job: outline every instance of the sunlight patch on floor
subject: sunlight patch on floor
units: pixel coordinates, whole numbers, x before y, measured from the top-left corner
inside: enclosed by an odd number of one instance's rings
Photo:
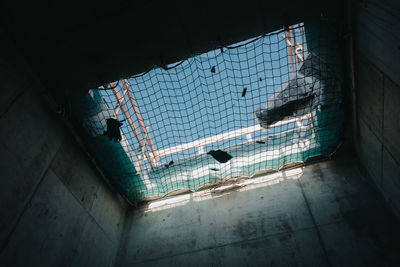
[[[145,208],[144,213],[150,212],[154,212],[168,209],[184,205],[192,201],[196,202],[206,200],[218,198],[236,191],[245,191],[252,190],[257,188],[264,187],[276,184],[284,180],[290,179],[292,180],[299,179],[303,175],[303,171],[304,167],[298,167],[298,168],[280,171],[267,175],[255,178],[238,180],[236,183],[234,183],[200,191],[188,194],[171,197],[165,199],[153,201],[148,204]]]

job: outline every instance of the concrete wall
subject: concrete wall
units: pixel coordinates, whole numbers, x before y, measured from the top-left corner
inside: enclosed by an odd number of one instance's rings
[[[115,193],[111,191],[86,155],[64,126],[60,118],[44,105],[40,96],[40,86],[10,42],[0,32],[0,89],[0,182],[0,266],[113,266],[118,247],[126,209]]]
[[[373,1],[354,2],[353,22],[355,33],[355,54],[357,117],[358,136],[357,141],[359,156],[368,174],[400,219],[400,63],[400,3],[393,0],[373,0]]]
[[[275,174],[253,179],[254,184],[234,190],[219,192],[199,192],[189,195],[173,197],[163,204],[159,201],[137,210],[129,215],[125,234],[122,242],[117,266],[283,266],[399,266],[400,259],[399,250],[400,229],[397,222],[376,191],[359,172],[355,158],[342,158],[284,172],[280,177]]]

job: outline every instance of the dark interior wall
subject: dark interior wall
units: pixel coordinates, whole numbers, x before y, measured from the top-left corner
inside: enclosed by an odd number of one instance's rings
[[[156,65],[169,64],[215,48],[219,45],[229,45],[265,33],[280,29],[285,25],[290,25],[323,15],[333,18],[337,17],[342,9],[342,1],[327,1],[305,0],[300,3],[294,0],[286,0],[284,5],[278,1],[249,0],[244,3],[237,3],[233,1],[184,1],[180,0],[158,1],[97,0],[77,1],[56,1],[45,0],[33,2],[28,1],[22,5],[17,1],[0,1],[0,26],[15,44],[45,86],[55,93],[87,90],[132,75],[146,71]]]
[[[105,184],[99,174],[56,116],[45,108],[39,95],[40,86],[12,44],[1,33],[0,68],[1,87],[0,104],[0,164],[2,185],[0,189],[0,266],[14,265],[113,265],[124,220],[125,209],[114,192]],[[119,1],[124,4],[110,14],[103,15],[105,10],[113,10],[106,5],[87,9],[95,14],[80,14],[85,20],[61,18],[54,8],[48,11],[49,17],[39,16],[27,8],[24,12],[28,13],[32,22],[20,20],[18,8],[2,18],[2,26],[46,86],[50,91],[53,84],[57,91],[63,86],[84,88],[101,85],[102,80],[107,81],[146,70],[164,58],[168,64],[191,54],[213,48],[220,42],[227,44],[281,27],[287,16],[289,23],[302,21],[295,5],[285,13],[285,8],[269,8],[260,0],[257,5],[250,5],[242,18],[254,18],[243,23],[229,12],[222,17],[219,11],[203,4],[195,13],[185,12],[185,7],[169,7],[169,11],[173,10],[181,16],[173,16],[159,7],[154,14],[156,3],[126,8],[127,1]],[[400,34],[400,4],[394,0],[381,0],[361,1],[353,0],[352,16],[355,41],[354,47],[355,59],[357,135],[355,139],[360,160],[377,187],[396,213],[400,217]],[[118,36],[127,35],[116,42],[107,39],[117,29]],[[133,19],[144,11],[155,16],[148,18],[144,15]],[[65,24],[52,23],[57,18]],[[211,20],[221,16],[221,21]],[[254,29],[253,33],[246,35],[250,29]],[[126,16],[118,15],[122,10]],[[192,22],[181,23],[192,18]],[[146,23],[154,19],[157,23]],[[35,16],[42,19],[35,22]],[[237,24],[243,25],[238,31]],[[124,24],[126,28],[117,27]]]
[[[400,81],[400,2],[393,0],[372,0],[370,1],[354,1],[352,18],[355,35],[355,43],[354,47],[355,55],[356,99],[357,125],[357,141],[358,154],[366,170],[379,190],[400,218]]]
[[[0,266],[108,266],[113,265],[124,221],[125,207],[116,195],[103,180],[99,173],[58,117],[44,105],[40,96],[41,87],[29,70],[12,44],[0,32],[0,78],[1,82],[0,109],[0,178],[1,182],[0,193]]]
[[[72,6],[71,1],[34,3],[21,9],[18,2],[8,1],[1,2],[0,35],[0,167],[1,171],[0,204],[0,266],[61,266],[65,265],[88,266],[108,266],[114,263],[124,222],[126,208],[108,186],[65,128],[59,118],[46,107],[40,94],[43,83],[47,91],[63,94],[66,89],[71,91],[84,90],[121,77],[144,71],[156,64],[173,62],[212,49],[221,44],[227,45],[301,21],[308,17],[319,16],[327,8],[325,3],[321,7],[308,0],[299,6],[296,1],[290,1],[284,6],[263,1],[248,2],[244,5],[199,2],[194,10],[188,2],[170,4],[170,0],[161,6],[156,2],[146,1],[137,3],[122,1],[91,1]]]

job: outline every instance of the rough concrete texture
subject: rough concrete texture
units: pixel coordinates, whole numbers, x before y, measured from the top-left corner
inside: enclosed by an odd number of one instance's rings
[[[399,266],[400,256],[397,252],[400,247],[400,235],[395,218],[368,181],[359,174],[356,161],[347,159],[317,164],[303,168],[297,176],[284,175],[262,184],[240,188],[240,192],[230,191],[201,196],[193,194],[189,197],[180,196],[170,199],[170,205],[156,207],[160,202],[154,202],[130,214],[119,254],[119,266]]]
[[[400,50],[398,49],[399,37],[400,17],[398,16],[400,9],[400,3],[395,0],[373,0],[365,1],[355,0],[354,16],[356,44],[355,49],[365,55],[387,76],[398,84],[400,84],[400,78],[399,74],[400,67],[398,63],[400,59]]]
[[[391,207],[400,219],[400,92],[400,83],[399,66],[400,50],[398,45],[400,20],[399,14],[400,8],[398,1],[388,0],[373,0],[367,2],[355,1],[354,16],[356,66],[355,70],[356,80],[356,89],[358,138],[356,139],[358,154],[368,174]]]
[[[384,82],[384,104],[383,127],[384,134],[383,137],[385,146],[389,148],[393,158],[396,158],[398,163],[400,160],[400,143],[399,139],[400,133],[400,87],[390,79],[386,78]]]
[[[212,194],[208,197],[181,196],[184,200],[167,209],[141,209],[132,213],[125,219],[125,208],[63,126],[58,117],[46,109],[38,93],[41,87],[11,43],[0,33],[0,89],[0,177],[2,184],[0,188],[0,266],[111,266],[116,263],[122,266],[155,266],[168,265],[229,266],[262,265],[281,266],[294,265],[319,266],[400,266],[398,223],[391,215],[380,196],[357,171],[356,162],[347,160],[317,164],[303,169],[300,178],[283,177],[251,190],[242,187],[239,192],[230,191]],[[400,55],[398,29],[400,24],[399,5],[395,0],[373,0],[369,1],[356,1],[354,18],[356,60],[358,133],[357,144],[360,161],[385,200],[400,218],[400,97]],[[124,224],[125,232],[121,235]]]
[[[382,145],[378,138],[374,135],[373,131],[371,131],[366,122],[360,115],[358,125],[359,136],[358,140],[359,147],[358,149],[359,157],[362,162],[364,167],[368,172],[370,176],[376,185],[380,188],[382,184],[382,179],[381,175],[382,171]]]
[[[85,154],[63,125],[61,119],[47,109],[38,93],[40,86],[11,44],[0,34],[2,49],[0,53],[1,104],[0,115],[0,167],[1,171],[0,204],[0,266],[113,266],[118,247],[125,214],[125,209],[115,194],[104,181]]]
[[[383,74],[376,67],[366,60],[363,60],[363,57],[360,56],[359,60],[357,63],[357,87],[361,89],[362,88],[368,88],[368,89],[357,95],[358,112],[364,121],[368,121],[371,128],[375,132],[379,135],[382,135],[383,125],[382,115],[383,113],[383,96],[382,92],[383,78]],[[362,73],[368,75],[359,75]]]

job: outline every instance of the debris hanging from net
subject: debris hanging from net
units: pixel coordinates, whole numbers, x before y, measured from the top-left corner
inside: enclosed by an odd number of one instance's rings
[[[76,97],[73,101],[74,121],[90,152],[101,167],[109,180],[131,204],[141,200],[158,198],[178,192],[199,190],[211,185],[217,185],[231,179],[252,177],[268,170],[277,170],[289,164],[305,162],[309,158],[317,156],[330,156],[337,149],[342,137],[344,117],[342,103],[342,72],[335,30],[328,25],[317,23],[313,25],[297,25],[228,47],[222,47],[204,54],[194,56],[171,66],[156,67],[146,73],[109,84],[100,89],[93,89],[83,97]]]

